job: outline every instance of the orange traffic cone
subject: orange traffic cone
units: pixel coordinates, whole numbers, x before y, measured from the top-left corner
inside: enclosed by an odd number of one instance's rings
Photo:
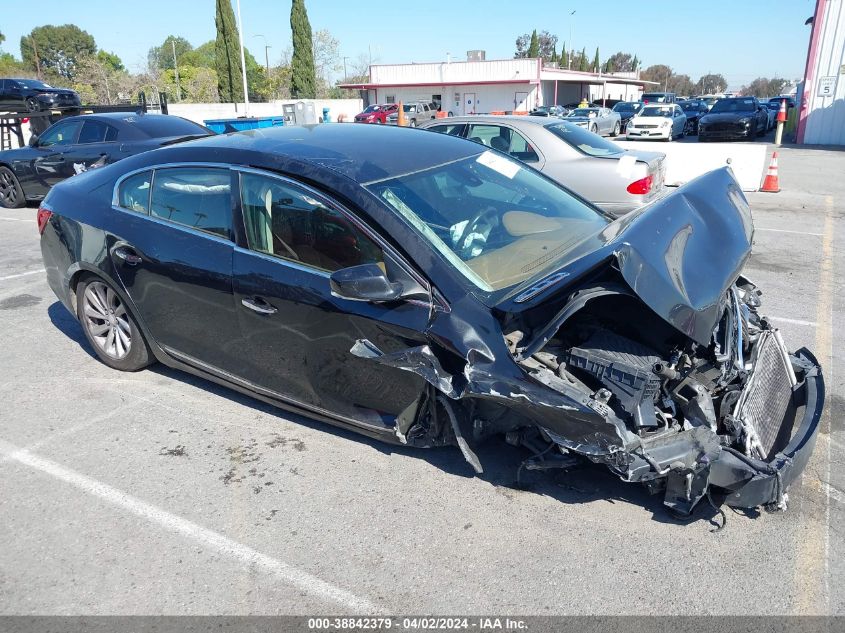
[[[777,161],[778,152],[774,152],[767,173],[760,191],[767,192],[776,193],[780,191],[778,175],[777,168],[778,170]]]
[[[406,126],[406,120],[403,106],[403,102],[400,100],[398,104],[398,108],[397,123],[398,126]]]
[[[780,108],[777,115],[776,120],[778,122],[786,122],[787,118],[787,110],[786,99],[782,99],[781,102]]]

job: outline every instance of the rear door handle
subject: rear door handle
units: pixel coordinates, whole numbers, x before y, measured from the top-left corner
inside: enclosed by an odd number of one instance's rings
[[[253,311],[264,315],[268,315],[276,313],[278,310],[262,298],[257,296],[242,299],[242,305]]]
[[[114,248],[112,252],[114,256],[131,266],[135,266],[141,263],[143,259],[129,247],[125,245],[121,245],[115,248]]]

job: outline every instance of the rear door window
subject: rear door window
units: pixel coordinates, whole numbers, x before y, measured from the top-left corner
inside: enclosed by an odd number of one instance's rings
[[[434,126],[427,128],[428,130],[453,136],[462,137],[465,128],[465,124],[450,124],[448,125],[440,125]]]
[[[470,124],[468,134],[468,138],[493,149],[507,153],[513,157],[524,162],[539,162],[539,157],[529,142],[520,134],[514,130],[505,126],[484,124]]]
[[[117,136],[117,129],[101,121],[93,120],[87,120],[83,122],[77,143],[82,144],[109,142],[116,140]]]
[[[150,215],[203,231],[231,239],[231,224],[232,209],[230,177],[230,170],[219,168],[168,168],[155,170],[150,205]]]

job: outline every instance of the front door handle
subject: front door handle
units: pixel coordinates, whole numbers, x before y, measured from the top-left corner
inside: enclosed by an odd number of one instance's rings
[[[242,305],[253,311],[264,315],[268,315],[276,313],[278,310],[262,298],[257,296],[242,299]]]
[[[142,258],[129,247],[125,245],[122,245],[112,250],[114,256],[131,266],[135,266],[139,264],[143,261]]]

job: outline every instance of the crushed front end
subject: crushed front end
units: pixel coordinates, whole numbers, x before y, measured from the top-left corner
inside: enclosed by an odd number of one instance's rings
[[[603,453],[593,450],[586,452],[563,435],[546,428],[543,433],[565,454],[578,454],[605,465],[626,481],[645,483],[653,492],[664,490],[666,506],[679,515],[687,515],[712,487],[721,491],[730,506],[786,508],[786,489],[806,465],[815,442],[824,401],[824,384],[817,361],[807,349],[789,354],[777,329],[758,313],[759,291],[742,277],[724,295],[722,316],[706,346],[649,322],[647,311],[640,309],[637,299],[620,288],[616,291],[581,290],[581,308],[571,313],[553,337],[538,352],[513,344],[514,354],[530,372],[549,372],[587,392],[610,424],[624,424],[619,434],[626,439],[623,460],[618,450]]]

